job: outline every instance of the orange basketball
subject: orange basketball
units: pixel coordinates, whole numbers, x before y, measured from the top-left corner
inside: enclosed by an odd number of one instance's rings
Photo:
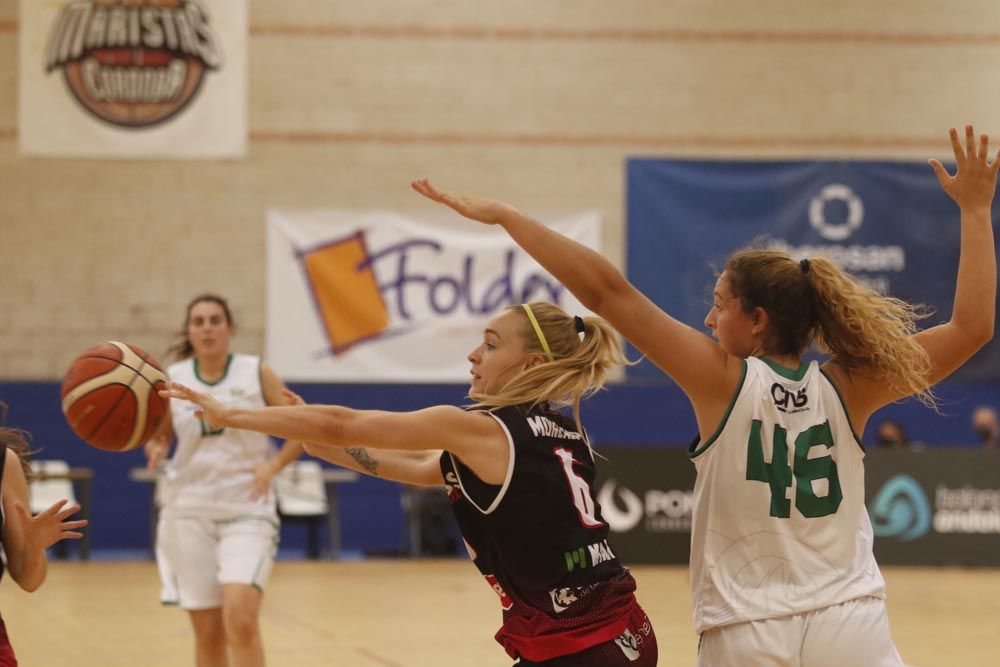
[[[64,377],[61,389],[62,410],[74,432],[87,443],[99,449],[118,452],[132,449],[146,442],[158,427],[167,410],[167,399],[160,397],[158,391],[165,387],[166,377],[161,366],[138,346],[111,341],[85,351],[72,362]]]

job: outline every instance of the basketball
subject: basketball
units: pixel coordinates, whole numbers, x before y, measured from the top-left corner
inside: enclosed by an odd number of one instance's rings
[[[166,376],[158,362],[137,346],[115,341],[110,341],[85,351],[74,360],[64,376],[61,388],[62,410],[74,432],[87,443],[102,450],[119,452],[132,449],[146,442],[158,427],[167,410],[167,399],[160,397],[158,390],[165,388]]]

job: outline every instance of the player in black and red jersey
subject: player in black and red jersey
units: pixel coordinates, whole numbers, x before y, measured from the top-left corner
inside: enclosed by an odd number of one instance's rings
[[[79,505],[67,505],[67,500],[60,500],[33,517],[30,511],[28,481],[33,475],[28,460],[30,449],[28,432],[5,426],[6,404],[0,403],[0,516],[0,540],[3,556],[0,560],[0,579],[6,571],[24,591],[33,592],[43,584],[47,576],[47,564],[46,549],[63,539],[80,539],[83,535],[78,531],[88,524],[87,520],[70,520],[71,516],[81,509]],[[0,667],[16,667],[18,663],[9,639],[4,621],[0,617]]]
[[[413,412],[362,411],[336,406],[305,405],[249,409],[225,407],[210,396],[173,383],[165,395],[198,403],[207,426],[254,430],[308,443],[308,453],[374,476],[420,485],[446,485],[459,526],[474,562],[501,599],[503,624],[496,637],[519,666],[582,667],[651,667],[657,664],[657,644],[650,621],[635,599],[635,580],[614,554],[594,491],[595,460],[579,418],[580,399],[602,387],[611,368],[626,362],[615,334],[602,319],[572,317],[553,304],[534,303],[509,307],[488,322],[481,344],[469,354],[472,378],[469,395],[477,404],[469,409],[443,405]],[[573,419],[555,410],[565,404],[573,407]]]

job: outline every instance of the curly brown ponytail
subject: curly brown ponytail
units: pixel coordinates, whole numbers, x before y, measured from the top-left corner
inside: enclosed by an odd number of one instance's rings
[[[928,385],[932,364],[926,352],[913,337],[917,330],[917,323],[929,314],[926,309],[895,298],[882,295],[864,286],[829,259],[821,256],[800,262],[786,252],[764,248],[752,247],[732,253],[724,268],[731,290],[740,300],[744,313],[759,307],[768,313],[769,325],[762,344],[766,354],[801,355],[813,344],[821,352],[827,353],[846,368],[864,368],[874,373],[901,395],[914,395],[932,407],[935,402]]]

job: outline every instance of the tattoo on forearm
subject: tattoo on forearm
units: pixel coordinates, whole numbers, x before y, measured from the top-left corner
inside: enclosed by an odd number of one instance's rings
[[[362,447],[350,447],[345,449],[346,453],[353,459],[367,472],[377,476],[377,470],[378,462],[369,456],[366,448]]]

